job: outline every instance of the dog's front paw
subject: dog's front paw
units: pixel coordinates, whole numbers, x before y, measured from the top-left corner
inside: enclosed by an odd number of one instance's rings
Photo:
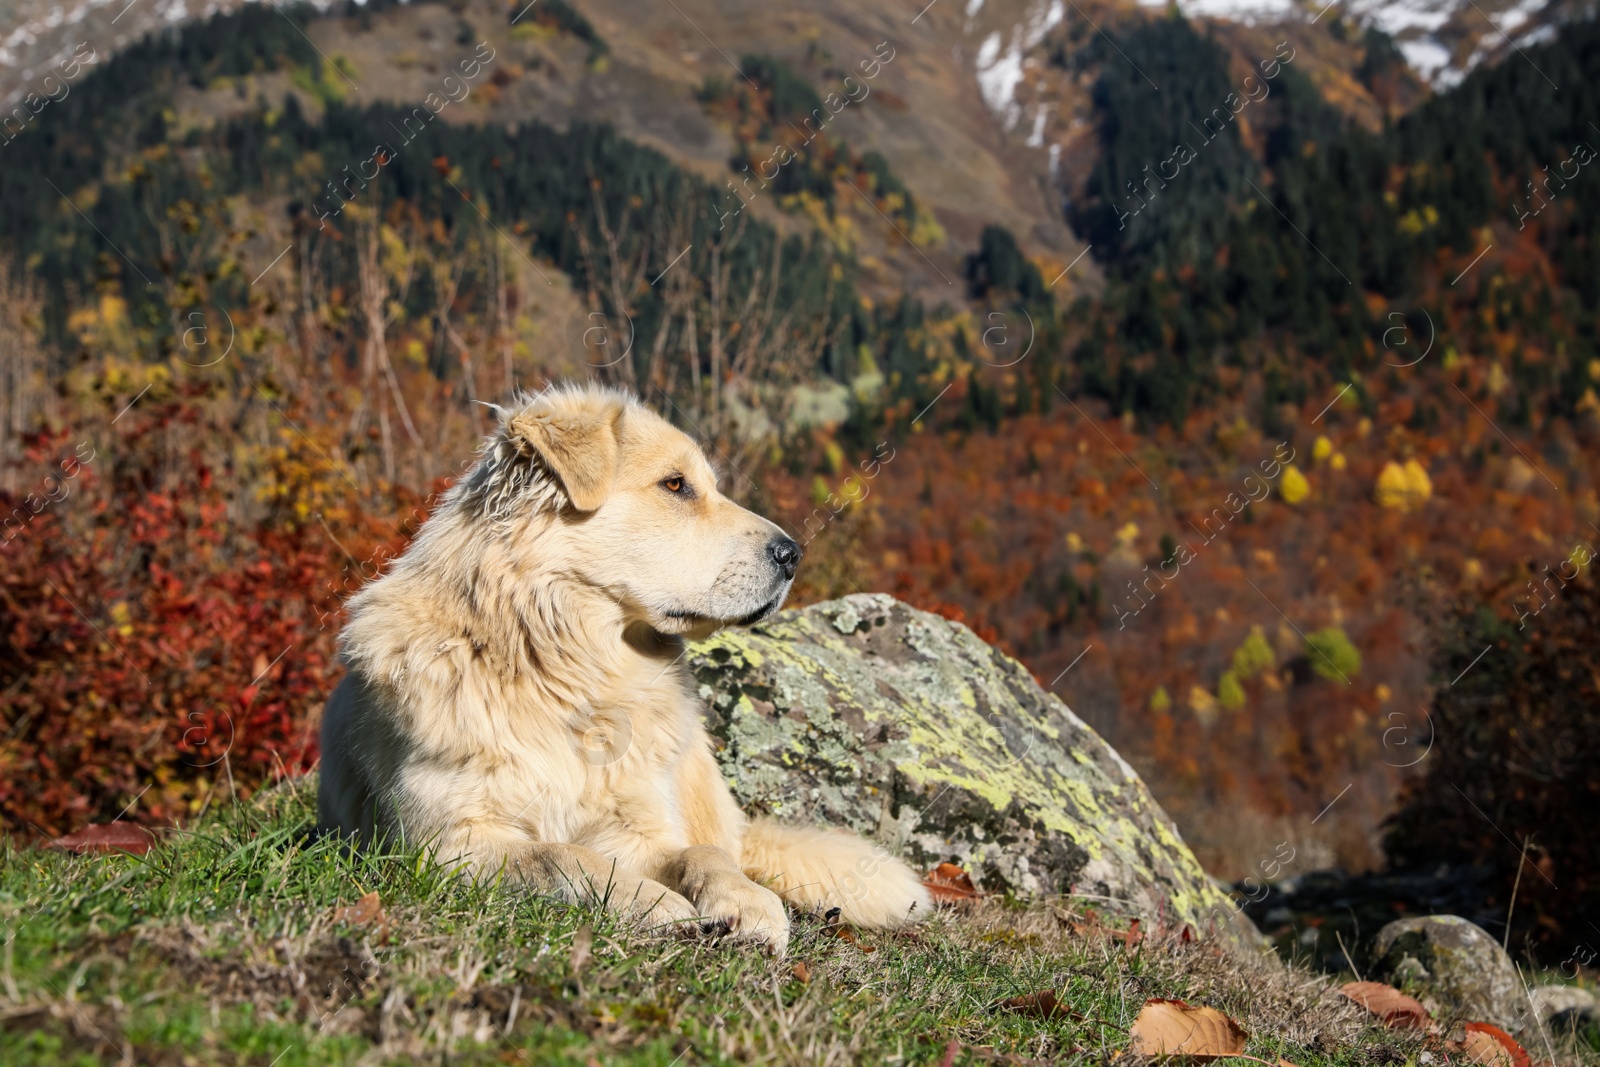
[[[621,899],[613,892],[612,905],[628,914],[645,927],[662,932],[686,932],[695,928],[701,913],[686,897],[658,882],[642,878],[625,899]]]
[[[707,878],[699,885],[691,900],[710,932],[724,932],[733,938],[760,943],[780,958],[785,954],[789,936],[789,920],[782,901],[777,894],[739,874],[732,873]]]

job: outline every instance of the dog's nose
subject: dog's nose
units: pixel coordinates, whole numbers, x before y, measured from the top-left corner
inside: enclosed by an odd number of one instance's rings
[[[787,537],[779,537],[770,542],[768,549],[771,558],[783,572],[786,578],[793,578],[801,552],[800,546],[794,541]]]

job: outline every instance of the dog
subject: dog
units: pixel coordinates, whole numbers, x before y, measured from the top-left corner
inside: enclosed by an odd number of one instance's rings
[[[723,497],[706,456],[690,438],[625,392],[581,384],[556,388],[506,407],[474,466],[450,489],[392,568],[353,597],[339,643],[348,674],[329,698],[321,728],[320,826],[366,846],[385,840],[413,843],[481,879],[502,878],[573,903],[599,904],[656,927],[672,924],[757,942],[782,955],[790,929],[785,903],[809,910],[838,908],[845,921],[883,929],[925,917],[933,910],[929,891],[908,867],[854,834],[745,817],[721,776],[683,658],[686,641],[768,618],[783,605],[801,550],[778,526]]]

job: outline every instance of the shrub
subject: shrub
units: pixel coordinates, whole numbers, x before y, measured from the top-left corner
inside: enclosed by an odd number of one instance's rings
[[[1431,733],[1437,740],[1420,769],[1427,773],[1405,786],[1400,808],[1390,821],[1385,846],[1392,863],[1400,867],[1466,864],[1490,868],[1483,910],[1512,913],[1512,941],[1542,947],[1545,965],[1560,967],[1565,956],[1600,946],[1600,852],[1595,849],[1594,812],[1600,799],[1600,660],[1593,637],[1600,629],[1600,592],[1591,579],[1570,582],[1523,630],[1483,609],[1452,618],[1437,661],[1439,688],[1431,706]],[[1527,866],[1522,868],[1521,849],[1527,847]]]
[[[245,795],[279,775],[307,771],[317,758],[317,712],[336,678],[334,647],[340,599],[333,583],[341,560],[318,523],[294,522],[298,504],[313,498],[335,523],[348,550],[371,559],[383,528],[357,509],[335,507],[341,497],[320,482],[344,483],[324,462],[308,468],[300,448],[238,449],[219,461],[214,442],[228,438],[231,420],[192,396],[159,401],[155,394],[113,429],[94,434],[95,459],[76,470],[71,494],[38,512],[7,545],[0,583],[0,691],[0,828],[26,835],[55,835],[122,815],[144,824],[174,822],[201,809],[217,790]],[[32,470],[72,452],[65,437],[36,437],[23,461]],[[261,485],[291,487],[262,505]],[[0,492],[0,507],[8,514],[19,502]]]
[[[1305,653],[1314,671],[1324,678],[1345,681],[1359,672],[1361,667],[1361,655],[1343,629],[1337,626],[1329,626],[1307,635],[1305,639]]]

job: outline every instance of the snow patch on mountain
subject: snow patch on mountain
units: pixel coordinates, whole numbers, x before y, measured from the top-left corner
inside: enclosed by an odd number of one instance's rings
[[[1460,82],[1477,64],[1500,51],[1508,41],[1521,48],[1550,40],[1556,31],[1547,20],[1531,26],[1536,17],[1551,8],[1554,0],[1521,0],[1499,12],[1474,0],[1295,0],[1175,0],[1183,15],[1255,24],[1300,21],[1319,22],[1331,12],[1361,26],[1373,26],[1393,37],[1405,58],[1421,77],[1442,90]],[[1457,62],[1450,46],[1441,39],[1470,39],[1475,34],[1481,39],[1465,62]],[[1167,8],[1174,0],[1136,0],[1141,6]],[[1440,35],[1448,27],[1455,27],[1454,34]]]
[[[1016,88],[1023,80],[1027,53],[1041,42],[1049,31],[1064,21],[1066,12],[1063,0],[1051,0],[1047,5],[1040,5],[1031,12],[1026,23],[1013,26],[1009,32],[997,30],[990,33],[980,45],[975,62],[976,76],[981,94],[987,106],[1002,119],[1006,129],[1014,128],[1021,116],[1021,109],[1015,99]]]

